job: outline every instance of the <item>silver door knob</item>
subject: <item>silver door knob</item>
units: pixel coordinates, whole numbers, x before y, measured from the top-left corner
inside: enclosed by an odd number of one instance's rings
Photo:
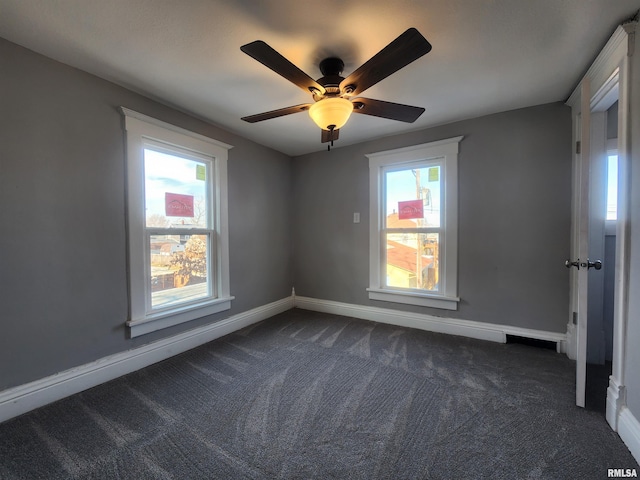
[[[581,267],[589,269],[594,268],[598,270],[602,269],[602,261],[598,260],[592,263],[588,258],[586,262],[574,262],[570,265],[567,265],[566,261],[564,265],[570,266],[574,266],[575,263],[579,263],[579,265],[575,265],[579,268]]]
[[[597,270],[603,269],[602,268],[602,262],[599,260],[598,260],[594,262],[588,261],[587,264],[587,268],[594,268]]]
[[[579,258],[577,261],[571,262],[568,258],[565,262],[565,266],[568,268],[575,267],[579,270],[580,269],[580,265]]]

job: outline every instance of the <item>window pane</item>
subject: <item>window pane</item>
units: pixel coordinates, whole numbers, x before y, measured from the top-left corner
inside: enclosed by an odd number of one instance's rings
[[[209,235],[150,235],[149,253],[151,302],[152,309],[169,307],[208,297],[211,290],[210,286],[208,266],[209,248]]]
[[[439,271],[439,233],[388,233],[386,237],[386,278],[387,286],[401,288],[412,288],[430,291],[438,291]]]
[[[608,155],[608,174],[607,197],[607,203],[606,220],[617,220],[617,201],[618,179],[618,155]]]
[[[437,165],[426,167],[386,172],[385,179],[386,228],[440,227],[441,223],[441,167]]]
[[[210,216],[208,211],[207,190],[207,163],[151,149],[145,147],[144,154],[146,227],[154,227],[209,228],[208,220]]]

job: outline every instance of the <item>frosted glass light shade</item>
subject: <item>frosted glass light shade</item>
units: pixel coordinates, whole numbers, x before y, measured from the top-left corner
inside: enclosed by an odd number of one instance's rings
[[[339,97],[331,97],[320,100],[311,106],[309,110],[309,114],[312,119],[321,129],[326,130],[338,129],[345,125],[353,109],[353,105],[349,100]]]

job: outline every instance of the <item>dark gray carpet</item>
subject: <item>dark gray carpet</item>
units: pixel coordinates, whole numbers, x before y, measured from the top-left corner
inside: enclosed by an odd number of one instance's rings
[[[0,425],[0,478],[5,479],[445,479],[607,479],[607,468],[639,468],[636,462],[601,414],[574,407],[574,364],[564,356],[548,350],[515,344],[501,345],[295,309],[171,359],[22,416]]]

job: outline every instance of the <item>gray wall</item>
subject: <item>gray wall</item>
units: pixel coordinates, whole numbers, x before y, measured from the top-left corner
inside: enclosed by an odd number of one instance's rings
[[[0,206],[1,243],[0,256],[0,390],[21,384],[124,350],[290,296],[292,282],[290,263],[290,158],[229,133],[101,79],[48,59],[0,38]],[[229,155],[230,278],[233,301],[231,311],[150,334],[127,341],[124,323],[127,319],[127,274],[125,216],[125,164],[122,119],[117,109],[120,105],[233,145]]]
[[[563,264],[569,253],[571,172],[571,110],[560,102],[475,119],[295,158],[293,164],[294,281],[297,295],[349,303],[427,313],[434,315],[565,333],[568,319],[568,273]],[[453,137],[464,134],[459,156],[459,293],[461,300],[458,311],[453,312],[369,300],[367,296],[369,234],[368,161],[364,154]],[[352,224],[353,212],[361,212],[361,224]],[[349,135],[347,126],[341,134],[345,138]]]

